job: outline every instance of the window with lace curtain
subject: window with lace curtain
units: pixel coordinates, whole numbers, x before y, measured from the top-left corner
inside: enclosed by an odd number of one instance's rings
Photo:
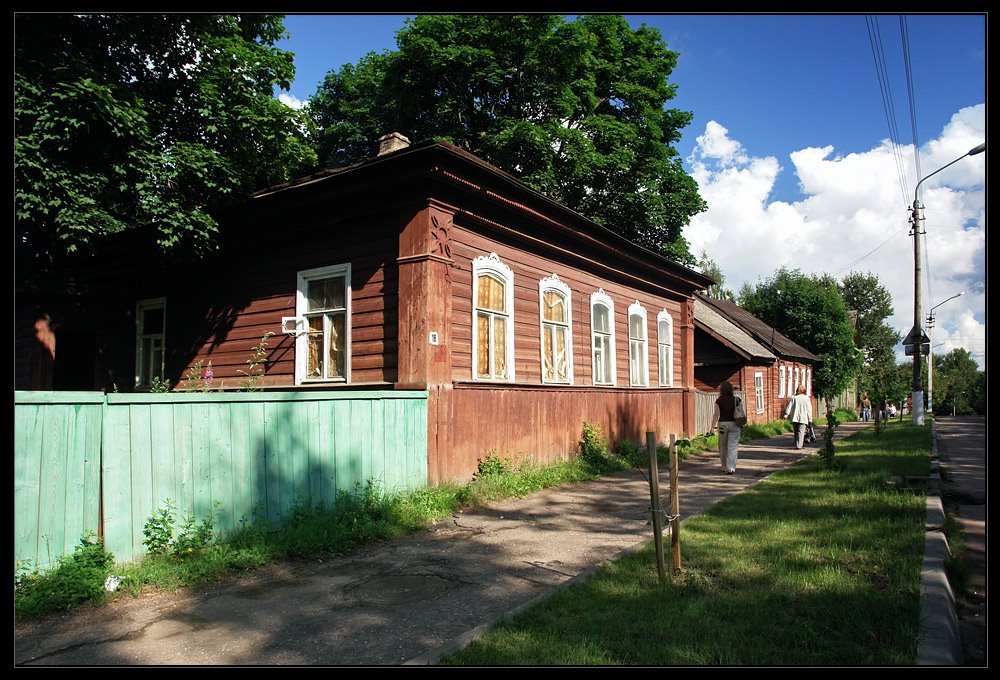
[[[591,324],[592,332],[593,384],[598,385],[614,385],[616,381],[614,322],[614,304],[610,297],[601,289],[591,295]]]
[[[673,387],[673,346],[672,317],[665,309],[657,314],[658,338],[657,336],[659,385],[667,387]]]
[[[479,380],[514,380],[513,349],[513,271],[500,260],[495,252],[488,256],[481,256],[474,259],[472,264],[473,284],[473,335],[472,352],[473,378]]]
[[[349,381],[350,333],[350,303],[351,281],[349,263],[301,271],[298,275],[296,314],[304,320],[304,330],[296,338],[296,383],[318,381],[345,382]]]
[[[571,289],[555,275],[539,281],[540,306],[541,352],[542,379],[544,383],[572,383],[571,300]]]
[[[629,331],[629,350],[630,384],[634,386],[648,386],[648,367],[647,334],[646,326],[647,318],[646,310],[637,301],[628,307]]]

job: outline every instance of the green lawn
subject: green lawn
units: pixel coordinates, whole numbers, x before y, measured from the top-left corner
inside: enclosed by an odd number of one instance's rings
[[[876,436],[872,428],[837,443],[833,470],[815,455],[683,523],[681,532],[682,568],[660,584],[652,544],[605,567],[584,583],[557,591],[550,599],[497,626],[459,652],[441,660],[442,665],[913,665],[917,651],[920,573],[924,543],[925,489],[895,485],[892,477],[925,476],[930,472],[930,432],[900,423]]]

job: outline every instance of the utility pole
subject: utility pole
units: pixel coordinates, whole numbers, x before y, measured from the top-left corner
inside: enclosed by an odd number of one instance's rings
[[[910,344],[913,349],[912,416],[914,425],[924,425],[924,408],[921,384],[921,359],[925,343],[930,353],[929,340],[923,333],[921,326],[921,272],[920,257],[921,213],[922,206],[919,201],[919,188],[924,181],[967,156],[976,155],[985,151],[987,145],[983,143],[919,180],[915,188],[911,220],[913,227],[914,247],[914,322],[912,330],[903,343]]]

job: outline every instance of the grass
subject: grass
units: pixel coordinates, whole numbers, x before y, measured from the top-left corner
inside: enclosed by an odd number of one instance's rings
[[[442,659],[441,665],[735,665],[744,666],[789,665],[913,665],[917,651],[920,571],[923,553],[925,504],[924,491],[890,484],[890,477],[929,474],[929,430],[901,424],[876,435],[869,429],[838,443],[834,469],[828,469],[820,457],[812,456],[682,524],[683,567],[660,584],[652,545],[605,566],[582,584],[558,590],[552,597],[492,629],[459,652]]]

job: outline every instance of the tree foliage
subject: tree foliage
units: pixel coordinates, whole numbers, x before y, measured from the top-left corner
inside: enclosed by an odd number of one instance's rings
[[[681,233],[691,217],[707,208],[693,179],[684,172],[674,145],[693,115],[665,107],[676,91],[668,80],[679,55],[667,49],[658,30],[644,26],[633,30],[620,15],[581,16],[572,21],[551,15],[464,14],[417,16],[396,34],[398,50],[371,54],[330,73],[307,105],[318,131],[320,160],[330,165],[348,164],[372,155],[377,137],[396,130],[413,140],[444,139],[469,150],[555,200],[617,232],[637,244],[691,265],[695,262]]]
[[[210,250],[217,227],[213,211],[246,196],[250,191],[291,177],[315,165],[315,154],[306,141],[307,118],[272,97],[275,85],[287,90],[294,73],[292,54],[271,46],[284,35],[281,17],[264,15],[156,14],[16,14],[15,18],[15,207],[17,258],[23,274],[44,275],[62,267],[70,254],[92,252],[109,235],[139,227],[151,228],[163,252]]]
[[[785,335],[820,358],[822,363],[813,371],[813,384],[815,392],[826,399],[836,396],[854,380],[862,366],[863,358],[861,352],[854,347],[854,332],[845,303],[836,281],[828,276],[805,276],[800,271],[782,268],[770,279],[753,286],[746,284],[741,289],[740,306]]]
[[[717,263],[709,257],[707,251],[702,250],[701,256],[697,266],[703,274],[714,279],[717,282],[706,289],[706,295],[713,299],[735,302],[735,295],[731,289],[725,287],[725,277]]]
[[[864,354],[864,366],[861,373],[859,389],[863,392],[868,392],[873,402],[882,405],[888,399],[895,399],[897,395],[894,347],[901,339],[899,334],[884,321],[893,315],[892,296],[874,274],[852,273],[845,277],[840,284],[840,290],[848,309],[855,315],[855,344]]]
[[[933,393],[933,408],[935,412],[949,415],[953,413],[959,415],[976,413],[985,415],[985,373],[980,370],[968,351],[963,348],[957,348],[944,355],[934,357]]]

